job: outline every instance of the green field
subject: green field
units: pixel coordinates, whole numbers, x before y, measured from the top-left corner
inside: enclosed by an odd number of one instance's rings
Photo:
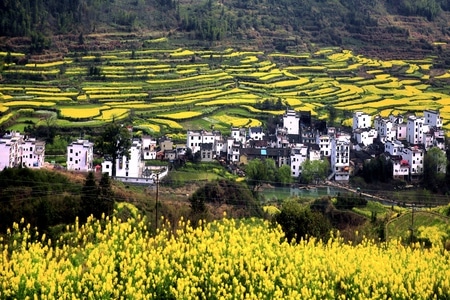
[[[398,217],[393,219],[388,223],[386,228],[387,234],[388,239],[400,239],[406,240],[411,233],[411,229],[413,229],[415,234],[417,235],[423,227],[434,227],[439,229],[446,233],[450,228],[450,219],[446,217],[441,214],[434,213],[429,211],[415,210],[413,214],[412,209],[411,212],[403,214]]]
[[[420,114],[423,109],[441,109],[445,128],[450,129],[450,116],[448,90],[435,88],[429,84],[431,80],[438,83],[446,80],[444,75],[432,77],[433,62],[431,58],[418,61],[381,61],[355,54],[350,51],[332,47],[315,53],[291,54],[253,52],[241,52],[230,48],[224,51],[215,50],[175,49],[142,49],[135,51],[133,56],[131,51],[92,52],[79,57],[79,53],[70,53],[61,61],[52,61],[19,65],[11,64],[3,66],[1,73],[3,80],[0,86],[0,125],[7,129],[24,129],[22,117],[12,113],[24,108],[35,110],[46,109],[57,113],[59,127],[76,127],[97,126],[113,120],[125,119],[151,134],[178,134],[180,130],[200,128],[214,128],[225,130],[230,126],[259,126],[261,119],[270,115],[281,115],[283,110],[260,109],[262,102],[281,100],[282,104],[298,110],[310,110],[312,115],[320,119],[328,119],[327,105],[332,105],[340,111],[363,111],[371,115],[380,114],[384,116],[395,112]],[[337,122],[350,126],[349,121],[338,114]],[[231,112],[240,107],[240,112]],[[24,54],[13,53],[18,57]]]

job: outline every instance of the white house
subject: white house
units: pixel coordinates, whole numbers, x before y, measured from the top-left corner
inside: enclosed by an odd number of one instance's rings
[[[340,134],[342,135],[337,135],[332,138],[331,155],[331,170],[335,180],[338,181],[348,181],[350,173],[350,151],[351,145],[350,136],[345,134]]]
[[[390,159],[392,161],[393,167],[393,174],[392,174],[394,179],[399,179],[406,180],[409,174],[410,166],[407,160],[405,160],[400,156],[391,156]]]
[[[218,132],[211,132],[203,130],[195,130],[197,131],[188,130],[187,133],[187,138],[186,147],[191,149],[193,154],[194,154],[199,151],[201,151],[203,143],[204,144],[213,144],[213,148],[215,149],[215,143],[217,139],[220,139],[220,133],[218,137]],[[245,138],[244,141],[245,143]]]
[[[36,140],[35,138],[31,138],[24,136],[17,132],[14,131],[7,134],[0,138],[0,171],[7,167],[9,168],[21,166],[31,168],[40,168],[44,165],[45,159],[45,142]]]
[[[400,141],[396,140],[392,141],[386,141],[385,145],[385,152],[389,153],[390,156],[401,156],[403,151],[404,146]]]
[[[358,144],[363,144],[366,146],[373,144],[374,140],[378,137],[378,132],[373,128],[358,128],[354,130],[354,137],[356,140]]]
[[[370,128],[371,126],[371,116],[362,112],[358,111],[353,113],[353,121],[352,128],[353,130],[361,128]]]
[[[415,116],[409,116],[407,122],[407,141],[412,144],[421,144],[422,142],[423,132],[424,118]]]
[[[248,131],[248,135],[250,139],[255,140],[261,140],[263,139],[265,135],[262,127],[249,127]]]
[[[231,129],[231,138],[235,139],[233,140],[244,145],[247,139],[246,133],[246,129],[245,128],[233,127]]]
[[[395,139],[396,131],[396,127],[391,119],[392,118],[386,119],[385,119],[378,115],[374,119],[374,127],[378,134],[378,137],[381,142],[384,143],[388,140],[392,140]]]
[[[133,139],[132,144],[129,151],[129,159],[125,156],[116,159],[116,177],[129,178],[138,178],[142,177],[143,165],[141,157],[142,157],[142,145],[141,141],[137,139]],[[106,160],[102,162],[102,172],[107,173],[112,176],[112,160]]]
[[[73,142],[67,146],[67,159],[66,163],[67,167],[67,170],[74,171],[88,172],[93,170],[93,148],[94,144],[86,140],[79,139],[79,140]]]
[[[300,118],[298,114],[295,110],[287,110],[283,116],[283,128],[287,128],[287,134],[300,134]]]
[[[423,172],[423,170],[424,150],[418,147],[418,146],[414,146],[412,147],[408,147],[403,149],[402,152],[402,159],[407,161],[410,167],[409,173],[411,181],[412,180],[414,180],[419,178],[419,177]]]
[[[157,140],[149,136],[143,136],[141,140],[142,140],[143,159],[146,160],[151,160],[156,159],[157,147]]]
[[[308,147],[302,144],[299,144],[295,145],[291,150],[291,155],[290,159],[291,167],[291,173],[292,177],[298,178],[301,174],[301,166],[303,163],[308,157]]]
[[[20,166],[22,161],[22,150],[21,146],[23,142],[23,136],[16,132],[12,132],[4,135],[0,140],[0,171],[5,168],[9,168],[16,167]]]
[[[23,141],[22,148],[22,166],[25,166],[29,168],[40,168],[44,165],[45,159],[45,141],[38,141],[34,138],[28,138]]]
[[[427,125],[438,128],[438,129],[442,128],[443,122],[442,124],[442,119],[440,116],[440,115],[439,111],[431,110],[425,110],[424,113],[424,124]]]
[[[320,151],[320,154],[325,157],[330,157],[331,153],[331,136],[327,134],[321,134],[323,135],[316,134],[316,143],[319,147]]]

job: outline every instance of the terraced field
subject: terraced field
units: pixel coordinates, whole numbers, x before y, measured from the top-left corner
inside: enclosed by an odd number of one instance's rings
[[[125,119],[139,129],[152,134],[170,134],[181,136],[187,129],[214,128],[229,130],[230,126],[259,126],[264,116],[282,114],[283,110],[260,110],[261,104],[268,101],[279,101],[296,110],[308,110],[319,119],[328,119],[330,105],[342,111],[363,111],[372,115],[380,114],[387,117],[390,113],[414,113],[420,115],[424,109],[440,109],[446,129],[450,129],[450,96],[446,90],[433,87],[431,82],[444,87],[450,71],[434,75],[432,58],[418,61],[382,61],[354,54],[350,51],[334,48],[326,48],[314,53],[286,54],[254,52],[240,52],[230,48],[222,51],[179,49],[154,49],[92,53],[81,56],[77,52],[60,61],[4,65],[1,74],[3,80],[0,84],[0,125],[8,129],[17,128],[17,124],[24,121],[24,108],[31,123],[43,122],[38,118],[34,118],[37,112],[50,111],[57,114],[57,125],[74,127],[99,126],[112,120]],[[338,122],[350,126],[352,120],[342,118],[351,114],[339,114]],[[14,57],[24,57],[22,53],[10,53]]]

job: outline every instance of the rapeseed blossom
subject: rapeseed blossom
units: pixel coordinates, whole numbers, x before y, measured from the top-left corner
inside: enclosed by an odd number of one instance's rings
[[[439,247],[425,249],[418,245],[414,247],[405,246],[401,243],[378,244],[366,239],[356,245],[346,243],[337,235],[325,243],[312,238],[295,243],[288,243],[281,229],[261,220],[254,219],[244,220],[225,219],[209,223],[202,223],[196,228],[181,219],[175,231],[169,230],[170,224],[153,236],[147,229],[147,221],[138,214],[123,222],[115,217],[99,220],[89,219],[87,224],[81,226],[77,223],[67,228],[67,232],[57,241],[52,241],[43,235],[39,238],[24,224],[15,224],[0,245],[0,298],[26,298],[69,299],[77,298],[118,299],[310,299],[440,299],[450,297],[450,271],[448,267],[449,253]]]

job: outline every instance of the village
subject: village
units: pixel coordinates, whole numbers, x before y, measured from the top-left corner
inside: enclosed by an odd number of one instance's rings
[[[161,179],[168,174],[167,163],[164,167],[146,165],[146,161],[157,160],[172,162],[185,159],[187,151],[198,155],[200,163],[217,160],[230,166],[240,167],[247,164],[250,160],[272,158],[278,167],[285,165],[290,166],[292,177],[297,181],[301,176],[303,163],[307,160],[328,160],[330,167],[328,179],[338,182],[348,182],[350,177],[363,167],[365,161],[383,155],[392,162],[393,178],[411,182],[419,181],[423,172],[424,155],[431,147],[436,147],[445,153],[446,147],[445,136],[439,111],[425,110],[422,116],[410,115],[406,117],[390,115],[387,119],[378,115],[373,118],[369,115],[359,111],[353,113],[352,129],[322,126],[324,122],[313,124],[310,112],[304,111],[287,110],[280,118],[280,124],[274,132],[265,132],[262,127],[239,128],[231,127],[231,136],[224,136],[217,130],[188,130],[185,144],[175,144],[170,138],[164,137],[158,139],[148,136],[133,138],[128,157],[124,156],[116,161],[115,179],[132,183],[152,183],[156,178]],[[45,164],[45,142],[11,131],[0,138],[0,170],[13,167],[42,168]],[[79,139],[67,145],[67,160],[66,167],[67,171],[84,172],[92,171],[112,174],[112,162],[105,157],[100,165],[94,165],[94,142],[83,139]],[[436,172],[445,172],[447,166],[443,165]]]

